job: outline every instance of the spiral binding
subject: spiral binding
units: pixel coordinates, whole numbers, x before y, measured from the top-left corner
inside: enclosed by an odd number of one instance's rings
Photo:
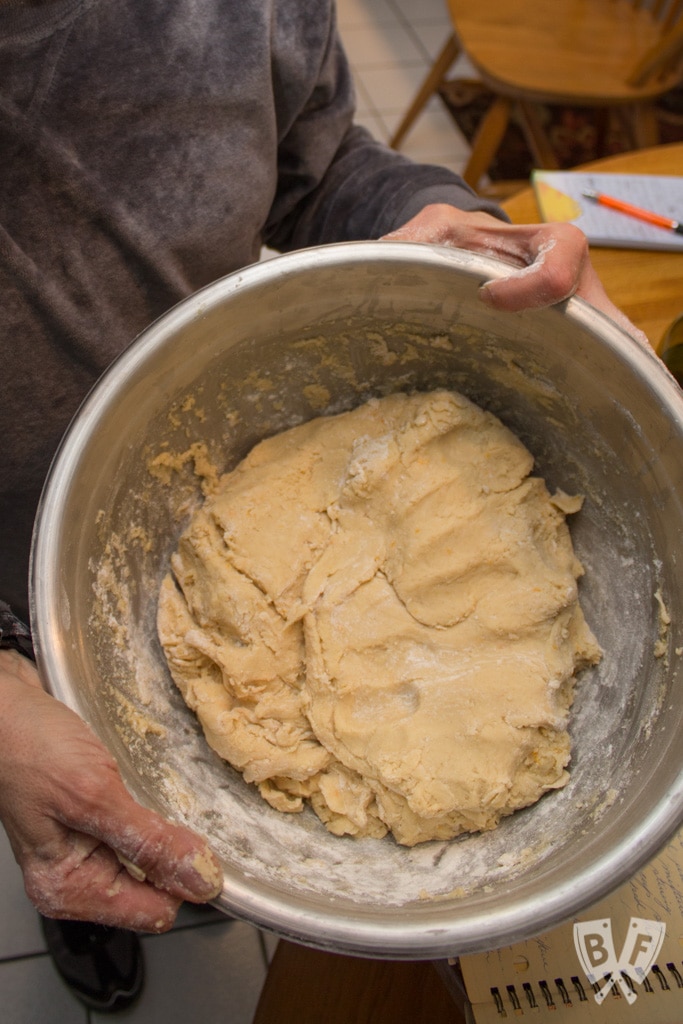
[[[490,988],[491,994],[497,1012],[502,1019],[507,1018],[511,1012],[517,1018],[525,1015],[525,1011],[535,1011],[540,1008],[555,1009],[559,1006],[578,1009],[580,1005],[590,1002],[585,985],[578,976],[571,976],[568,985],[562,977],[554,978],[552,986],[547,980],[539,980],[535,987],[529,982],[524,982],[519,990],[515,984],[508,984],[503,992],[497,985]],[[670,992],[683,989],[683,960],[681,963],[667,962],[663,968],[655,963],[642,983],[641,991],[653,995],[659,992]],[[611,988],[611,994],[614,999],[624,998],[616,985]],[[635,987],[629,976],[622,972],[628,986],[635,992]],[[586,986],[596,993],[600,990],[600,983]]]

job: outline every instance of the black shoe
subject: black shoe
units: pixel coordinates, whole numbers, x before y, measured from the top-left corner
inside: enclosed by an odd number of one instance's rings
[[[130,1006],[140,994],[143,985],[144,971],[141,945],[136,934],[128,930],[107,927],[88,922],[56,920],[41,917],[43,931],[48,948],[58,972],[76,997],[89,1007],[102,1012],[114,1012]]]

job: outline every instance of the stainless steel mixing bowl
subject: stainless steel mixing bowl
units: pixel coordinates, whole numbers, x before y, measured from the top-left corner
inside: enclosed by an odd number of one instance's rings
[[[108,371],[78,413],[51,470],[37,522],[32,563],[32,611],[40,664],[50,690],[89,721],[115,755],[128,787],[141,802],[208,835],[224,864],[225,885],[218,903],[225,911],[314,946],[374,956],[430,958],[491,948],[527,937],[579,912],[633,873],[665,842],[682,818],[683,552],[683,396],[656,357],[579,299],[548,310],[497,314],[477,299],[480,282],[509,272],[495,260],[442,248],[384,241],[322,247],[277,258],[218,281],[176,307],[145,331]],[[570,785],[509,818],[494,832],[404,849],[393,842],[332,837],[312,814],[281,816],[211,752],[169,678],[155,632],[157,590],[182,527],[200,500],[203,457],[225,470],[233,466],[258,439],[319,413],[338,411],[390,390],[444,387],[458,389],[500,416],[527,443],[550,487],[586,494],[584,509],[571,520],[575,547],[587,570],[580,589],[585,612],[605,651],[603,663],[580,678],[572,721],[573,759]]]

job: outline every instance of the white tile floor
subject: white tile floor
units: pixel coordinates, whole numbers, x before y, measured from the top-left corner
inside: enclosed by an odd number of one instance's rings
[[[353,70],[357,93],[358,121],[368,127],[377,138],[388,141],[451,32],[445,0],[337,0],[340,29]],[[468,145],[436,96],[428,104],[404,140],[400,150],[418,161],[442,164],[457,172],[462,171],[468,154]],[[464,60],[460,58],[453,71],[474,73]]]
[[[176,928],[165,936],[143,938],[147,976],[141,1002],[116,1017],[134,1024],[187,1024],[251,1024],[274,940],[246,924],[230,921],[214,910],[197,910],[188,906],[182,909]],[[386,142],[450,31],[444,0],[338,0],[339,23],[353,69],[358,92],[358,120],[370,128],[376,136]],[[0,1024],[95,1024],[108,1018],[89,1012],[71,996],[55,972],[45,947],[37,915],[24,894],[20,872],[14,861],[4,831],[0,827]],[[402,151],[422,161],[441,163],[457,171],[462,168],[468,147],[437,101],[432,101],[406,139]]]
[[[166,935],[142,937],[146,976],[143,994],[135,1006],[116,1015],[116,1019],[134,1024],[187,1024],[190,1020],[207,1024],[251,1024],[274,940],[247,924],[230,920],[214,909],[184,905],[173,930]],[[76,1000],[62,983],[45,948],[38,916],[24,895],[20,872],[14,861],[4,830],[0,829],[0,885],[2,893],[2,912],[0,916],[0,1021],[4,1024],[98,1024],[113,1017],[90,1012]]]

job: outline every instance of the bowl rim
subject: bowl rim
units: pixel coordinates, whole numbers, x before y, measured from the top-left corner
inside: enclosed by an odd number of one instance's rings
[[[358,915],[340,917],[305,906],[297,894],[261,896],[249,880],[229,877],[217,905],[231,914],[309,945],[347,951],[359,955],[422,959],[495,948],[540,933],[596,902],[629,878],[665,845],[683,821],[683,756],[681,768],[669,790],[612,847],[563,884],[555,884],[536,899],[514,900],[482,920],[477,916],[477,940],[472,940],[473,916],[451,910],[451,921],[412,922],[409,929],[399,918],[379,925]],[[48,691],[88,720],[87,708],[72,684],[53,639],[59,632],[55,602],[59,595],[58,569],[54,563],[49,525],[51,518],[64,501],[77,469],[82,445],[113,402],[115,392],[144,366],[152,353],[182,326],[241,289],[258,287],[294,272],[301,273],[332,261],[342,265],[371,260],[394,266],[420,261],[422,265],[448,266],[481,282],[510,275],[511,265],[493,257],[425,243],[380,241],[335,243],[278,256],[224,276],[186,297],[144,329],[107,368],[84,400],[63,437],[46,478],[35,523],[30,562],[30,606],[39,671]],[[655,352],[633,338],[620,324],[575,295],[554,307],[559,315],[568,316],[591,335],[599,330],[602,342],[621,360],[646,379],[683,436],[683,393]],[[144,792],[132,790],[136,799],[147,804]]]

